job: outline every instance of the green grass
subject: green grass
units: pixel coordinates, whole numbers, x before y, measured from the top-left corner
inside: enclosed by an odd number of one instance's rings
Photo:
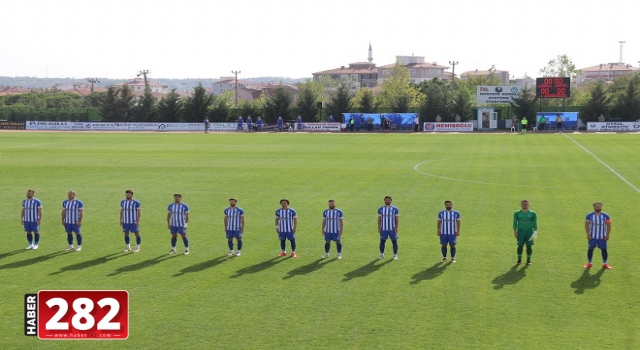
[[[573,142],[577,141],[635,186],[640,186],[639,159],[640,135],[558,134],[539,135],[339,134],[223,134],[52,133],[0,132],[1,225],[3,238],[0,247],[0,344],[2,349],[86,349],[157,348],[222,349],[322,348],[359,349],[440,348],[463,349],[632,349],[640,346],[637,298],[640,288],[636,237],[640,194]],[[23,335],[23,295],[47,289],[124,289],[130,292],[130,338],[125,341],[44,341]],[[595,200],[604,201],[604,210],[614,219],[609,258],[614,270],[582,269],[585,259],[584,217]],[[514,268],[516,247],[511,228],[512,215],[525,197],[539,217],[539,237],[534,247],[533,266]],[[378,260],[376,211],[388,193],[400,211],[400,260]],[[449,198],[463,216],[457,264],[441,264],[435,217]],[[124,244],[118,222],[119,202],[130,187],[142,204],[142,251],[137,254],[121,254]],[[179,192],[191,209],[189,232],[192,254],[168,256],[170,237],[166,228],[166,207]],[[61,203],[72,188],[85,204],[83,252],[62,253],[67,241],[59,220]],[[335,245],[330,260],[322,260],[321,215],[331,197],[345,213],[344,260],[335,260]],[[274,213],[281,198],[288,198],[298,213],[298,259],[276,258],[280,247],[274,229]],[[44,205],[41,246],[38,251],[24,251],[26,240],[19,221],[21,199],[31,187]],[[233,195],[247,214],[243,257],[229,258],[222,225],[224,209]],[[597,250],[594,261],[601,261]]]

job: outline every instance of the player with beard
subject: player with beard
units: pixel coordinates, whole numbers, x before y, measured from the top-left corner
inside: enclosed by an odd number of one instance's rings
[[[229,256],[240,256],[243,243],[242,238],[245,222],[243,209],[236,207],[237,202],[237,198],[230,198],[229,201],[230,206],[224,210],[224,225],[229,248]],[[234,253],[233,239],[236,238],[237,244],[237,251]]]
[[[608,256],[607,243],[609,239],[611,230],[611,221],[610,216],[602,211],[602,202],[597,202],[593,204],[594,212],[589,213],[586,217],[585,223],[585,227],[588,243],[588,249],[587,253],[588,261],[584,266],[584,268],[588,268],[592,267],[593,252],[596,246],[601,250],[603,262],[603,269],[609,269],[613,268],[607,263]]]
[[[391,205],[392,201],[391,196],[384,196],[384,205],[378,209],[378,231],[380,235],[380,246],[379,244],[380,254],[379,259],[383,259],[385,250],[386,240],[390,238],[392,242],[394,255],[393,256],[393,260],[398,260],[398,242],[397,244],[398,237],[399,211],[397,207]]]
[[[341,238],[343,231],[343,213],[340,209],[336,209],[336,201],[332,199],[328,201],[329,208],[323,212],[322,230],[322,234],[325,238],[325,254],[321,257],[324,259],[329,257],[331,241],[335,241],[337,250],[337,259],[342,259],[342,245]]]
[[[452,209],[453,205],[451,200],[444,201],[445,209],[438,214],[437,229],[437,234],[440,238],[441,250],[443,258],[442,257],[442,262],[446,262],[447,258],[447,245],[449,245],[451,249],[451,262],[455,263],[456,248],[457,238],[460,233],[460,224],[461,217],[459,212]]]
[[[32,249],[38,249],[40,234],[39,228],[43,213],[42,204],[40,200],[34,198],[35,192],[34,190],[29,189],[26,194],[27,198],[22,202],[21,221],[27,234],[27,239],[29,244],[26,248],[27,250]],[[35,235],[35,241],[33,240]]]

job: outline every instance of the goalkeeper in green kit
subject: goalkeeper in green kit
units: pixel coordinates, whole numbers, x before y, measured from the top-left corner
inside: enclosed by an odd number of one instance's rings
[[[530,203],[526,200],[521,200],[521,207],[522,209],[515,212],[513,218],[513,222],[514,236],[517,240],[517,253],[518,259],[516,264],[518,265],[522,263],[522,257],[524,245],[526,244],[527,252],[527,265],[531,265],[532,245],[534,244],[534,240],[537,235],[537,218],[536,213],[528,209]]]

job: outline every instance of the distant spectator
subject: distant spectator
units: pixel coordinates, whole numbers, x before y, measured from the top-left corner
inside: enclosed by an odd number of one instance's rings
[[[557,114],[556,119],[556,129],[561,132],[562,128],[562,118],[561,114]]]
[[[209,128],[210,124],[208,117],[207,116],[204,120],[204,132],[207,133],[209,132]]]
[[[369,117],[367,120],[368,131],[373,131],[373,118]]]
[[[546,120],[545,116],[543,115],[541,115],[538,121],[538,129],[543,131],[545,130]]]
[[[606,119],[605,119],[604,115],[601,114],[598,118],[598,121],[601,122],[605,122]]]
[[[390,121],[386,117],[382,119],[382,127],[383,133],[388,133],[389,131],[390,125]]]
[[[440,115],[437,115],[437,117],[435,119],[436,122],[442,122],[442,117],[441,119]]]
[[[521,132],[522,134],[526,134],[527,129],[528,125],[528,121],[526,117],[523,117],[521,121]]]
[[[414,132],[418,132],[419,130],[419,117],[417,114],[414,119]]]
[[[517,132],[518,122],[518,120],[516,116],[514,115],[511,119],[512,123],[511,130],[513,132]]]
[[[277,120],[277,126],[278,132],[281,132],[283,129],[283,120],[281,116],[279,116]]]
[[[461,118],[462,120],[461,116],[457,115],[455,117],[455,122],[459,123],[460,121],[461,123]]]
[[[250,115],[248,115],[246,121],[247,127],[247,131],[250,132],[252,131],[252,119]]]
[[[352,132],[354,131],[354,126],[355,122],[354,117],[351,117],[349,121],[349,131]]]
[[[261,118],[262,117],[258,117],[257,122],[256,120],[257,131],[262,131],[263,122]]]
[[[242,116],[239,116],[237,124],[237,131],[242,131],[243,129],[243,120]]]
[[[302,131],[303,127],[302,119],[300,115],[299,114],[296,120],[297,127],[297,131]]]
[[[328,119],[328,120],[329,123],[333,123],[334,121],[334,119],[332,115],[330,115]]]

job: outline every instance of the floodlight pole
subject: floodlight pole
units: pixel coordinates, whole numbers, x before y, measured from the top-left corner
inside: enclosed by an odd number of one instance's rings
[[[455,72],[455,66],[460,63],[457,61],[449,61],[449,64],[451,64],[453,68],[452,69],[452,75],[451,88],[451,92],[452,102],[454,98]]]
[[[234,107],[237,108],[238,100],[238,82],[237,75],[242,72],[240,71],[232,71],[232,74],[235,74],[235,94]]]
[[[90,78],[86,80],[90,83],[91,83],[91,87],[90,89],[92,95],[94,92],[94,83],[99,83],[100,81],[96,78]]]

